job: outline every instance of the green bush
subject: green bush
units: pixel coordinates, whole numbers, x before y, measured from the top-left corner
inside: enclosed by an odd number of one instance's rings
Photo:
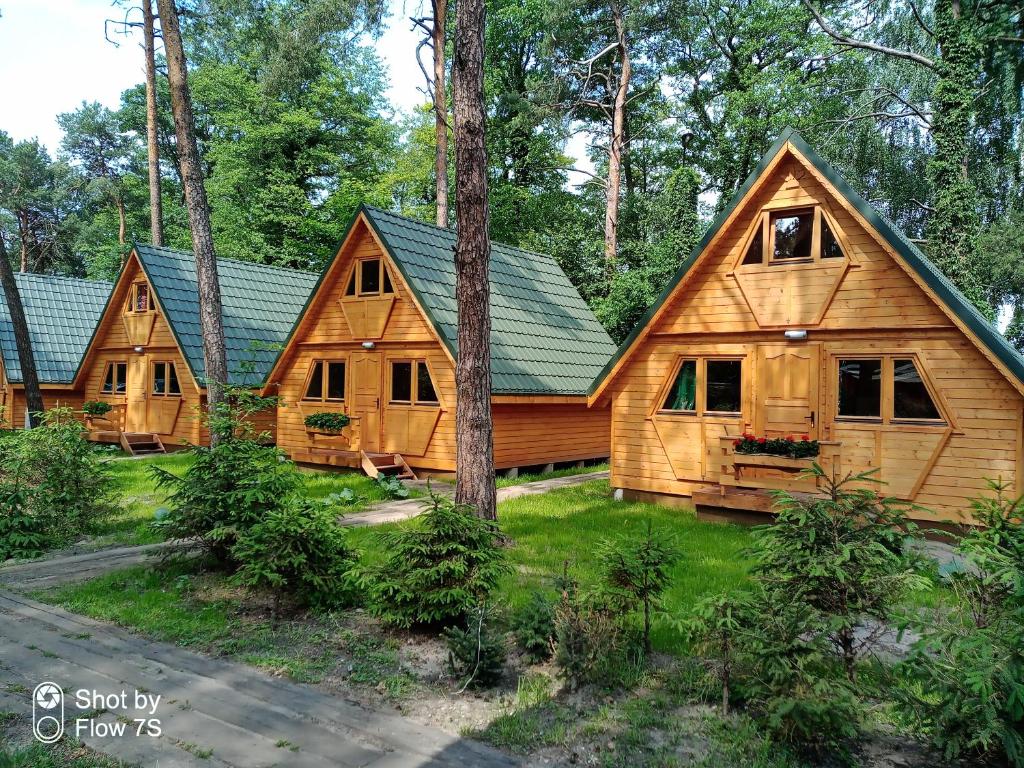
[[[319,412],[308,414],[304,419],[305,426],[311,429],[331,433],[340,433],[344,428],[350,424],[350,420],[349,416],[342,412]]]
[[[669,584],[670,570],[681,557],[681,553],[673,538],[668,534],[655,535],[648,519],[645,535],[639,538],[620,538],[602,541],[598,546],[597,553],[603,588],[608,598],[622,610],[641,609],[643,617],[642,637],[645,651],[649,653],[651,648],[650,639],[652,611],[660,607],[660,597]]]
[[[410,491],[400,479],[392,475],[381,474],[375,479],[376,484],[383,494],[386,499],[403,499],[409,497]]]
[[[82,408],[83,413],[89,416],[98,417],[104,416],[111,411],[113,407],[110,403],[103,401],[87,401],[83,403]]]
[[[500,545],[500,532],[495,523],[477,518],[470,506],[457,504],[433,492],[425,503],[425,512],[414,520],[411,527],[381,533],[387,556],[381,567],[359,571],[359,583],[369,594],[371,611],[389,624],[405,627],[416,625],[449,624],[461,621],[478,601],[485,599],[501,577],[511,571]]]
[[[462,690],[468,687],[488,687],[498,682],[502,677],[508,649],[505,635],[496,627],[492,609],[486,602],[480,602],[467,613],[465,626],[450,626],[444,631],[449,651],[449,668],[452,674],[462,680]]]
[[[30,430],[18,430],[6,434],[0,444],[0,517],[5,518],[0,524],[0,552],[19,557],[35,556],[48,549],[69,544],[82,535],[94,531],[99,523],[113,512],[111,481],[107,469],[84,437],[84,429],[70,409],[60,408],[45,412],[40,427]]]
[[[297,501],[269,511],[265,518],[240,534],[231,552],[232,559],[240,566],[233,579],[237,584],[254,589],[270,589],[292,595],[301,602],[317,608],[332,607],[351,603],[352,593],[348,573],[355,560],[346,543],[345,530],[337,524],[336,516],[323,502]]]
[[[1008,485],[992,481],[992,495],[972,501],[972,514],[982,528],[971,529],[957,547],[967,565],[949,578],[954,598],[952,609],[939,615],[935,621],[915,625],[920,635],[902,669],[912,684],[902,688],[901,702],[905,710],[948,758],[964,757],[993,758],[1019,768],[1024,765],[1024,522],[1024,498],[1007,497]],[[913,695],[920,688],[923,696]]]
[[[538,591],[532,593],[529,601],[514,618],[513,631],[518,645],[531,661],[538,662],[548,660],[552,654],[555,632],[555,603],[543,593]]]

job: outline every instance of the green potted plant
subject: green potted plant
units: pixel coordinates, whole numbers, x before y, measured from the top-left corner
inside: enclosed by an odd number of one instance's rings
[[[308,414],[304,418],[304,424],[309,432],[316,434],[321,434],[333,436],[341,435],[343,429],[350,424],[350,419],[348,415],[342,412],[317,412]]]
[[[103,401],[85,401],[82,406],[82,411],[85,417],[86,426],[91,426],[93,419],[106,420],[106,415],[111,411],[113,407],[110,403]]]
[[[745,433],[732,442],[736,453],[749,455],[758,454],[797,459],[814,458],[820,454],[820,446],[817,440],[813,440],[807,435],[803,435],[798,438],[791,436],[775,438],[758,437],[752,434]]]

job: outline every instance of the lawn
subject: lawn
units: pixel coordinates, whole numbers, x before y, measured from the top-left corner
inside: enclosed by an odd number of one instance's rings
[[[160,541],[160,536],[149,527],[156,509],[166,504],[166,492],[157,487],[151,468],[159,467],[175,474],[183,474],[193,461],[189,453],[183,451],[141,459],[115,458],[103,460],[112,477],[113,491],[117,512],[98,527],[93,546],[142,544]],[[356,502],[346,507],[345,511],[358,511],[372,503],[384,500],[385,495],[373,480],[360,473],[308,469],[302,468],[304,495],[310,498],[322,498],[347,488],[352,490],[358,498]]]

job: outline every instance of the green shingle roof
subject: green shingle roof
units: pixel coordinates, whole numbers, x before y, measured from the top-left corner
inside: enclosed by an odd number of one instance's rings
[[[317,275],[313,273],[223,258],[217,260],[222,302],[222,310],[230,383],[257,386],[263,382],[317,281]],[[136,245],[135,251],[181,350],[196,380],[203,386],[205,373],[195,261],[192,253],[161,247]],[[252,371],[245,370],[250,362]]]
[[[41,384],[70,384],[73,379],[112,289],[112,284],[108,282],[30,273],[17,273],[15,277],[26,316],[38,376]],[[8,382],[22,384],[22,372],[5,295],[0,290],[0,347]]]
[[[573,285],[552,257],[492,242],[490,267],[492,332],[491,337],[492,388],[495,394],[532,394],[583,395],[616,347]],[[455,232],[365,205],[361,208],[452,355],[457,357],[457,312],[455,294],[456,277],[454,260]]]
[[[590,389],[591,394],[599,388],[619,361],[630,349],[640,334],[696,263],[706,247],[767,168],[775,156],[790,142],[810,164],[825,177],[851,206],[858,211],[917,275],[931,288],[950,311],[973,332],[980,341],[1020,382],[1024,384],[1024,357],[1014,347],[923,253],[891,221],[876,210],[846,182],[839,172],[816,153],[795,129],[789,128],[784,131],[762,157],[759,163],[733,197],[729,204],[718,216],[658,297],[594,380]]]

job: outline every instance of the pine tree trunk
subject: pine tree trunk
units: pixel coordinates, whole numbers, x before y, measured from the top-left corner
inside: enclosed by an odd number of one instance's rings
[[[483,79],[485,11],[484,0],[463,0],[458,3],[454,43],[453,78],[453,102],[456,179],[456,213],[458,229],[455,257],[457,277],[456,295],[458,311],[458,357],[456,371],[457,474],[455,496],[457,502],[471,505],[479,517],[496,519],[496,493],[494,473],[491,400],[489,276],[490,243],[488,238],[489,220]]]
[[[115,205],[117,209],[119,222],[118,241],[120,245],[124,245],[126,241],[126,211],[123,199],[119,194],[115,198]]]
[[[436,222],[438,226],[447,228],[449,223],[448,196],[448,128],[445,60],[446,26],[448,7],[448,0],[432,0],[434,20],[432,34],[434,77],[434,101],[436,145],[435,155],[436,195]]]
[[[147,151],[151,228],[151,240],[153,245],[162,246],[164,242],[163,228],[160,165],[158,135],[158,123],[155,52],[155,31],[151,0],[142,0],[142,5],[144,20],[144,44],[146,63],[146,83]]]
[[[29,232],[28,217],[26,211],[18,211],[16,215],[19,227],[20,255],[20,272],[24,273],[28,271],[28,246]]]
[[[167,62],[168,77],[181,174],[193,243],[197,277],[201,328],[203,337],[207,407],[212,414],[222,401],[228,374],[222,315],[221,295],[207,200],[194,128],[194,117],[187,77],[187,68],[174,0],[157,0]],[[211,433],[211,441],[216,441],[216,436]]]
[[[610,269],[617,257],[617,234],[621,193],[621,181],[623,158],[625,150],[625,117],[628,93],[632,74],[629,50],[621,8],[614,0],[610,5],[615,27],[621,67],[613,104],[612,129],[609,150],[609,157],[604,242],[604,251],[606,267]]]
[[[22,376],[22,381],[26,397],[26,405],[30,428],[37,427],[44,408],[28,327],[14,273],[2,237],[0,237],[0,279],[12,324]]]

